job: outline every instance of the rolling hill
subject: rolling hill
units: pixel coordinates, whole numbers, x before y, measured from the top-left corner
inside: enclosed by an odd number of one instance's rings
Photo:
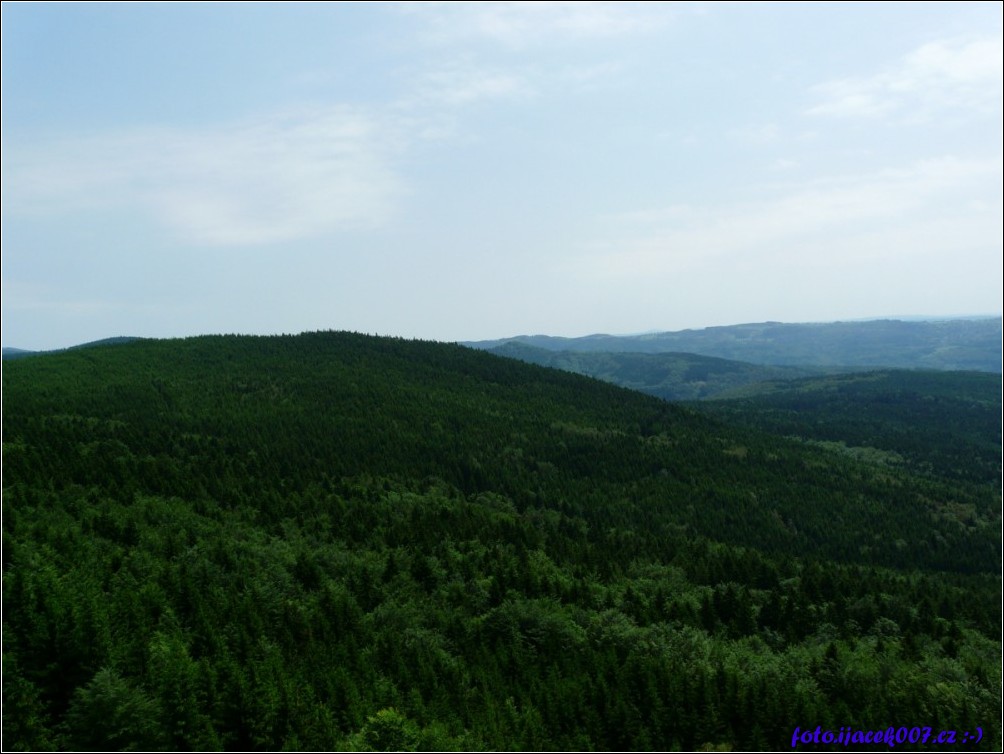
[[[772,749],[789,745],[795,726],[872,728],[900,722],[981,732],[980,751],[1000,747],[1000,484],[863,458],[766,433],[739,416],[717,418],[596,380],[459,346],[327,332],[278,337],[213,336],[93,347],[10,361],[3,368],[4,749],[667,749],[713,747]]]
[[[8,360],[48,353],[56,353],[63,350],[71,350],[96,346],[113,345],[127,343],[140,339],[140,338],[128,336],[117,336],[88,342],[72,346],[66,349],[58,349],[50,351],[36,351],[11,347],[4,347],[2,350],[2,360]]]
[[[497,355],[586,375],[671,401],[709,399],[756,383],[793,379],[837,371],[832,369],[797,367],[775,367],[686,353],[644,353],[609,351],[554,351],[527,345],[517,341],[509,341],[488,350]]]
[[[1001,479],[1001,402],[1002,384],[1000,375],[976,372],[882,371],[760,383],[728,393],[694,408],[731,423],[829,445],[838,451],[863,455],[875,450],[874,458],[910,465],[914,471],[949,479],[966,479],[977,483],[994,484]]]

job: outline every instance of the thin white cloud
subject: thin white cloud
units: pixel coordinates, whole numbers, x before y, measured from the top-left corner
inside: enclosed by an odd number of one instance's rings
[[[625,72],[626,68],[624,62],[608,61],[592,64],[566,66],[558,71],[557,77],[563,87],[571,87],[579,91],[590,91],[607,84]]]
[[[781,137],[781,130],[776,123],[763,123],[765,124],[750,125],[730,130],[728,134],[731,139],[741,144],[757,147],[777,143]]]
[[[593,40],[651,31],[662,26],[674,11],[671,7],[660,3],[598,2],[492,2],[488,3],[419,3],[406,6],[409,12],[423,15],[429,24],[431,37],[438,42],[452,42],[464,38],[490,39],[509,47],[521,47],[551,43],[557,40]]]
[[[123,305],[105,300],[94,298],[77,298],[67,299],[64,292],[47,285],[5,278],[0,279],[0,291],[2,291],[4,313],[19,312],[39,314],[54,311],[73,318],[86,317],[121,310]]]
[[[524,77],[514,72],[478,68],[468,63],[458,63],[427,71],[416,86],[416,93],[409,103],[423,106],[450,105],[466,105],[481,101],[518,98],[533,95],[533,89]]]
[[[800,163],[796,160],[788,158],[778,158],[769,166],[769,170],[773,172],[780,172],[793,170],[800,167]]]
[[[987,229],[1000,226],[1000,163],[946,158],[921,162],[907,169],[891,170],[791,187],[770,200],[720,206],[684,205],[622,214],[612,218],[615,238],[597,245],[595,252],[574,261],[579,275],[598,280],[662,280],[693,269],[727,269],[728,265],[755,263],[761,276],[783,270],[783,264],[811,260],[844,263],[868,262],[868,255],[904,256],[931,251],[933,243],[941,253],[953,251],[942,244],[949,235],[943,232],[916,247],[906,245],[880,247],[860,240],[873,236],[890,237],[919,223],[938,222],[940,228],[953,227],[958,250],[991,241]],[[982,217],[984,222],[973,224],[973,217]],[[982,201],[997,196],[990,205]]]
[[[133,209],[153,216],[186,240],[205,245],[251,245],[297,240],[349,228],[374,226],[387,220],[402,184],[392,169],[387,145],[393,142],[373,117],[345,107],[286,113],[224,127],[200,129],[150,129],[38,145],[22,150],[4,149],[4,212],[43,215],[95,209]]]
[[[893,67],[871,76],[839,79],[820,84],[813,89],[820,102],[808,110],[810,115],[870,118],[888,116],[925,119],[945,110],[970,110],[978,112],[995,112],[1001,109],[1004,48],[1001,35],[987,37],[943,40],[928,43],[908,54]]]

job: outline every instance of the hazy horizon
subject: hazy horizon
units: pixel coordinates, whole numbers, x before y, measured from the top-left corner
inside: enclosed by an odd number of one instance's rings
[[[981,2],[837,4],[574,3],[233,5],[3,4],[2,342],[3,346],[45,351],[116,336],[175,337],[207,333],[267,334],[331,329],[445,341],[487,340],[534,333],[572,337],[598,333],[663,332],[757,322],[820,322],[896,318],[996,317],[1002,309],[1002,5]]]
[[[813,324],[860,323],[886,321],[921,322],[1002,319],[1003,314],[963,314],[942,316],[912,315],[896,315],[854,318],[826,321],[782,322],[777,321],[737,322],[724,325],[712,325],[674,330],[660,328],[630,332],[596,332],[573,335],[551,332],[529,332],[512,333],[495,337],[483,337],[460,340],[439,341],[449,343],[474,343],[530,337],[552,337],[558,339],[586,338],[595,336],[624,338],[688,331],[698,331],[715,328],[762,324],[802,325]],[[339,328],[318,328],[299,332],[269,333],[193,331],[185,334],[153,336],[136,335],[124,332],[105,336],[88,341],[68,343],[46,348],[32,348],[17,344],[3,343],[3,350],[33,352],[56,351],[83,345],[122,338],[151,339],[174,339],[192,337],[227,335],[245,336],[272,335],[299,335],[307,332],[326,331],[337,331]],[[389,332],[350,331],[361,334],[382,337],[408,337]],[[414,337],[419,340],[435,341],[438,339]]]

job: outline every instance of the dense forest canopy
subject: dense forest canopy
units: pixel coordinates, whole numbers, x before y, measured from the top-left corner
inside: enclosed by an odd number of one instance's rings
[[[826,445],[845,452],[869,455],[877,461],[909,465],[913,471],[943,478],[992,483],[1001,477],[1001,375],[978,372],[941,372],[910,370],[886,370],[815,378],[765,382],[730,391],[731,398],[704,402],[694,408],[726,421]]]
[[[872,454],[835,452],[832,444],[780,437],[788,428],[758,424],[745,404],[714,417],[599,381],[451,345],[326,332],[282,337],[221,336],[122,343],[17,359],[3,366],[4,749],[597,749],[788,748],[795,728],[919,726],[983,733],[976,750],[1001,748],[1001,546],[1000,427],[966,416],[953,397],[914,427],[917,463],[891,463],[878,441]],[[951,442],[969,435],[975,462],[953,474]],[[828,414],[855,423],[853,401]],[[947,433],[935,431],[947,414],[955,417]]]

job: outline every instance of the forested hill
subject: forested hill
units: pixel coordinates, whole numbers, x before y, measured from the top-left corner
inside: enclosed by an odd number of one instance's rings
[[[10,347],[3,347],[2,352],[2,359],[5,360],[20,358],[27,356],[34,355],[36,352],[28,350]]]
[[[709,399],[758,383],[775,382],[825,374],[834,369],[761,365],[688,353],[644,353],[613,351],[555,351],[528,345],[518,341],[509,341],[488,350],[497,355],[586,375],[671,401]]]
[[[838,451],[873,458],[880,463],[907,464],[916,472],[944,478],[999,485],[1001,478],[1001,375],[978,372],[943,372],[908,370],[879,371],[758,383],[732,391],[731,397],[700,403],[700,410],[725,421],[824,444]]]
[[[457,346],[331,332],[279,337],[220,336],[99,346],[6,362],[3,369],[4,749],[657,749],[714,746],[769,750],[789,746],[794,727],[924,725],[982,732],[978,751],[1000,747],[1000,494],[993,485],[921,475],[726,424],[623,388]]]
[[[596,335],[577,338],[567,338],[539,335],[469,343],[473,346],[489,349],[510,341],[554,351],[623,352],[650,353],[683,352],[758,364],[809,367],[887,367],[1002,372],[1002,319],[996,317],[929,321],[882,320],[822,323],[789,323],[769,322],[627,336]]]
[[[131,342],[140,338],[125,336],[117,336],[84,343],[72,346],[68,349],[57,349],[53,351],[35,351],[10,347],[3,347],[2,352],[2,358],[4,361],[50,353],[55,353],[64,350],[70,350],[88,348],[98,346],[120,344]]]

